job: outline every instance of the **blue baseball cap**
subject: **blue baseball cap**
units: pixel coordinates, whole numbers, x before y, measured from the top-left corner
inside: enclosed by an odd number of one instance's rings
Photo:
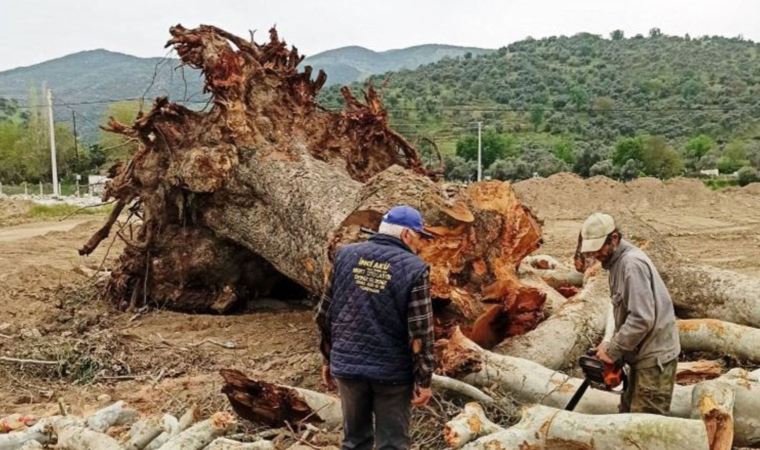
[[[406,205],[392,207],[383,217],[381,222],[405,227],[414,231],[426,238],[433,238],[432,234],[424,230],[423,220],[420,212],[416,209]]]

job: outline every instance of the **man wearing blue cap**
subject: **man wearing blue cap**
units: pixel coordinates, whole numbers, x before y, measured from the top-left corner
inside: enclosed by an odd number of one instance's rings
[[[421,247],[422,239],[432,237],[424,229],[420,212],[410,206],[395,206],[384,216],[377,232],[368,241],[344,246],[336,254],[332,273],[319,306],[316,319],[321,335],[320,349],[324,357],[322,376],[327,387],[334,388],[336,381],[341,399],[344,418],[344,434],[342,449],[408,449],[410,445],[409,433],[410,405],[424,406],[432,395],[430,388],[434,363],[433,350],[433,323],[428,266],[416,255]]]

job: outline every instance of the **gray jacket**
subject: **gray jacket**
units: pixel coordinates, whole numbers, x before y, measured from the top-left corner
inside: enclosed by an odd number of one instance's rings
[[[668,291],[657,270],[647,255],[637,247],[622,239],[618,248],[604,267],[609,271],[609,279],[615,322],[615,331],[608,348],[608,354],[614,360],[622,358],[634,368],[643,368],[660,366],[671,361],[679,355],[680,351],[679,335],[675,320],[674,307]]]

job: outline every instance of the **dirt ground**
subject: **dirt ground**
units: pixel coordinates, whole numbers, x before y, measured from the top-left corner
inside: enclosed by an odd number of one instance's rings
[[[76,217],[62,221],[23,223],[23,207],[0,199],[0,357],[60,362],[54,365],[0,361],[0,416],[16,412],[43,415],[57,412],[59,398],[75,413],[87,413],[110,401],[123,399],[144,414],[178,413],[194,402],[208,412],[228,408],[221,391],[220,368],[235,367],[255,377],[319,390],[318,376],[320,361],[310,302],[263,301],[244,312],[231,315],[190,315],[167,311],[119,312],[99,297],[96,269],[109,269],[123,248],[117,239],[109,250],[110,238],[91,256],[81,258],[76,251],[106,218],[98,216]],[[685,256],[704,263],[760,276],[760,185],[716,193],[706,188],[697,180],[677,179],[666,183],[644,178],[625,185],[600,177],[583,180],[567,173],[544,179],[527,180],[514,185],[519,195],[545,222],[545,247],[540,251],[570,261],[580,224],[587,214],[595,210],[634,212],[667,236]],[[230,342],[235,348],[229,349],[217,344]]]

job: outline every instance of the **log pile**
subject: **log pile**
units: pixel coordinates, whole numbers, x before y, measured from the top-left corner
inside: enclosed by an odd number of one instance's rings
[[[425,167],[416,149],[390,127],[380,94],[370,85],[360,100],[344,87],[344,109],[332,112],[318,105],[317,96],[326,79],[322,71],[314,77],[310,68],[297,69],[302,57],[272,30],[266,44],[242,39],[210,25],[189,29],[178,25],[171,28],[170,42],[184,64],[202,70],[210,97],[209,108],[196,112],[161,97],[131,125],[110,121],[108,130],[137,139],[141,145],[130,161],[114,167],[103,198],[117,203],[105,225],[79,250],[88,255],[113,232],[127,245],[108,281],[109,298],[125,309],[150,304],[186,311],[229,311],[256,297],[271,294],[280,285],[318,295],[330,272],[332,257],[339,246],[362,239],[362,228],[376,228],[384,212],[396,203],[418,207],[435,238],[419,254],[430,266],[431,290],[435,303],[439,374],[434,381],[440,392],[453,392],[490,405],[503,400],[490,389],[495,385],[526,406],[518,423],[510,428],[488,420],[480,407],[470,405],[442,431],[453,448],[728,448],[732,445],[760,447],[760,373],[734,368],[723,374],[722,364],[693,363],[682,368],[684,384],[676,386],[670,417],[629,414],[616,415],[619,396],[590,389],[573,413],[561,410],[582,382],[558,370],[573,370],[577,357],[602,339],[610,308],[608,280],[597,264],[577,273],[552,257],[531,255],[541,246],[541,223],[506,183],[491,181],[451,187],[439,181],[440,173]],[[621,218],[625,234],[650,254],[672,292],[679,321],[683,349],[756,365],[760,359],[755,342],[760,329],[760,279],[688,262],[659,233],[634,216]],[[16,444],[34,440],[46,445],[54,435],[72,448],[101,448],[202,448],[249,448],[221,439],[235,425],[230,416],[216,416],[194,425],[187,417],[133,424],[134,436],[113,443],[96,421],[54,417],[0,438],[13,436]],[[239,418],[270,426],[339,428],[343,417],[338,399],[328,394],[250,379],[237,370],[223,370],[224,392]]]
[[[274,450],[275,446],[271,441],[260,439],[249,442],[242,442],[224,437],[231,435],[237,428],[238,423],[234,416],[226,412],[218,412],[201,421],[199,411],[193,406],[179,418],[167,414],[162,417],[139,418],[137,412],[127,407],[121,400],[95,412],[87,418],[63,414],[39,419],[27,420],[24,424],[5,434],[0,434],[0,450],[44,448],[53,448],[73,450],[196,450],[211,448]]]

